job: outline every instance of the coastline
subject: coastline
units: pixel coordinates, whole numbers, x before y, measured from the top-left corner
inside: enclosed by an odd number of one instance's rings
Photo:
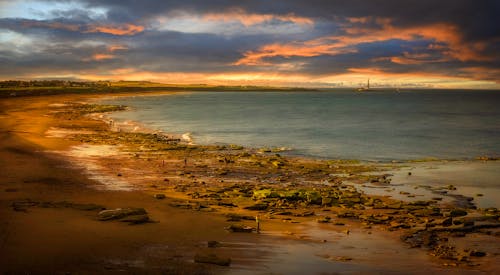
[[[410,223],[408,216],[415,216],[415,211],[420,211],[423,216],[411,218],[421,220],[428,218],[427,224],[440,229],[430,235],[447,234],[464,227],[465,221],[448,231],[439,222],[448,218],[444,215],[455,208],[445,204],[438,218],[428,211],[436,202],[421,205],[400,203],[398,208],[388,207],[397,202],[381,196],[367,196],[342,183],[348,180],[360,185],[365,182],[388,184],[385,172],[389,168],[374,164],[354,164],[343,161],[329,161],[277,156],[273,153],[259,154],[255,149],[192,145],[166,141],[153,133],[112,132],[105,123],[72,113],[67,117],[44,116],[46,111],[67,111],[64,106],[54,108],[48,105],[68,101],[73,102],[93,98],[77,96],[56,96],[42,104],[38,102],[48,98],[29,98],[33,105],[19,113],[18,125],[1,125],[5,129],[4,139],[12,139],[12,133],[23,132],[15,135],[36,145],[15,144],[19,151],[28,147],[33,156],[3,146],[3,161],[13,156],[28,160],[46,158],[40,150],[70,151],[73,146],[111,146],[113,150],[107,156],[85,155],[94,158],[102,167],[95,172],[108,176],[105,181],[122,180],[138,188],[131,192],[91,188],[99,185],[99,177],[90,182],[82,170],[89,170],[84,161],[74,155],[69,158],[85,165],[77,169],[67,165],[67,158],[48,157],[58,165],[48,165],[40,174],[52,174],[53,169],[76,176],[80,184],[69,184],[69,192],[61,192],[58,186],[45,186],[43,176],[27,183],[45,191],[39,194],[25,189],[23,172],[31,165],[23,163],[23,171],[6,173],[5,189],[18,190],[6,192],[2,210],[10,222],[2,227],[2,232],[16,232],[3,235],[4,244],[2,250],[16,256],[23,255],[14,248],[18,237],[26,237],[27,233],[12,225],[10,221],[29,220],[28,224],[36,225],[48,215],[43,211],[58,212],[55,219],[76,220],[84,228],[107,232],[107,237],[118,243],[129,237],[131,243],[159,243],[171,247],[178,237],[185,235],[180,242],[191,242],[180,257],[171,256],[177,267],[185,273],[219,267],[192,263],[193,250],[206,251],[199,243],[211,240],[257,241],[257,239],[271,240],[271,235],[277,234],[299,242],[305,241],[321,245],[324,232],[343,233],[333,239],[351,238],[385,232],[394,239],[421,227],[421,222]],[[54,201],[73,199],[79,203],[102,203],[108,209],[131,206],[130,202],[146,209],[152,219],[160,221],[131,227],[122,223],[105,223],[94,220],[95,211],[68,217],[68,212],[76,209],[63,210],[59,208],[40,209],[39,202],[49,199]],[[467,256],[459,259],[455,249],[447,249],[449,258],[427,257],[423,249],[411,253],[420,255],[421,260],[409,259],[407,263],[417,266],[424,264],[428,270],[440,272],[456,272],[482,270],[493,273],[498,255],[488,251],[486,257]],[[244,218],[259,215],[264,229],[262,234],[227,233],[223,228],[235,223],[255,228],[255,221]],[[473,228],[470,235],[481,235],[485,250],[498,251],[498,231],[487,233]],[[361,256],[355,253],[352,257],[341,254],[316,256],[337,264],[362,265],[356,258]],[[27,207],[26,217],[18,217],[21,211],[9,212],[12,203],[28,196],[38,205]],[[161,271],[157,265],[146,266],[122,262],[109,264],[110,268],[124,268],[128,271],[146,270]],[[45,132],[52,126],[76,130],[66,136],[47,138]],[[122,259],[138,247],[130,246],[107,250],[108,255],[120,255]],[[14,105],[25,103],[2,100],[2,104],[9,103],[2,115],[10,117]],[[433,253],[445,243],[439,237],[435,246],[422,245]],[[58,255],[67,249],[71,242],[62,242],[52,255]],[[39,122],[27,125],[31,118],[23,117],[23,113],[32,115],[35,109]],[[236,265],[244,266],[245,256],[236,252]],[[58,270],[70,261],[62,259],[49,270]],[[174,216],[176,221],[184,221],[173,231],[169,222]],[[484,210],[465,209],[472,214],[485,217]],[[346,198],[324,196],[333,189]],[[168,237],[158,240],[158,232],[172,232]],[[10,263],[6,266],[20,272],[22,264],[17,265]],[[215,271],[242,272],[244,268],[238,269],[217,269]],[[228,213],[241,220],[226,222]],[[488,220],[489,224],[498,224],[498,215],[495,211],[496,218]],[[85,251],[86,244],[81,244],[72,250]],[[89,265],[97,272],[105,273],[110,270],[100,270],[96,265]],[[217,249],[220,258],[231,252]],[[114,150],[116,145],[124,146],[118,155]],[[161,258],[173,251],[163,248]],[[107,245],[98,243],[101,239],[93,241],[96,248]],[[4,161],[4,166],[13,167],[18,164]],[[308,232],[308,228],[321,227],[317,232]],[[88,231],[82,229],[79,234],[90,237]],[[43,263],[32,263],[32,268],[40,268]],[[54,220],[44,233],[53,229]],[[71,231],[68,225],[61,225],[62,229]],[[164,199],[153,198],[159,194],[165,195]],[[408,250],[401,241],[401,251]],[[157,259],[150,256],[145,262]],[[266,253],[273,254],[272,247]],[[376,203],[384,207],[376,208]],[[375,174],[368,177],[367,172]],[[446,265],[459,268],[442,267]],[[326,180],[328,184],[319,184]],[[8,257],[5,263],[13,259]],[[426,227],[421,232],[428,232]],[[38,255],[33,258],[40,260]]]

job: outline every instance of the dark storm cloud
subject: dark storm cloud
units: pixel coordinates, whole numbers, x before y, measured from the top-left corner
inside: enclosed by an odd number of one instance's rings
[[[151,16],[165,14],[177,10],[183,10],[201,13],[226,11],[235,8],[241,8],[249,12],[279,14],[293,13],[299,15],[314,18],[322,18],[326,20],[333,20],[336,16],[345,17],[363,17],[368,16],[392,18],[395,24],[402,26],[416,26],[439,22],[448,22],[458,25],[467,39],[487,39],[498,36],[500,32],[500,24],[498,24],[498,15],[500,11],[500,2],[495,0],[483,0],[479,1],[471,0],[366,0],[278,0],[270,1],[264,0],[256,1],[242,0],[238,1],[226,0],[207,1],[203,0],[185,1],[186,0],[159,1],[107,0],[103,1],[91,0],[80,0],[89,6],[94,7],[107,7],[111,18],[118,20],[142,19]]]

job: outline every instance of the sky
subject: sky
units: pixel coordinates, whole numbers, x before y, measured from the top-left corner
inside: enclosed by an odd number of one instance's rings
[[[0,79],[140,80],[182,84],[257,85],[313,87],[355,87],[364,85],[369,77],[372,86],[385,87],[500,89],[500,1],[496,0],[260,0],[140,0],[76,0],[72,1],[52,0],[0,0]]]

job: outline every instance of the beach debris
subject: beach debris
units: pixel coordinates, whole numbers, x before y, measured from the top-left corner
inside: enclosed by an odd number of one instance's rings
[[[198,263],[202,263],[213,264],[221,266],[230,266],[231,262],[231,258],[226,258],[220,257],[215,254],[211,253],[207,254],[201,254],[199,253],[194,256],[194,262]]]

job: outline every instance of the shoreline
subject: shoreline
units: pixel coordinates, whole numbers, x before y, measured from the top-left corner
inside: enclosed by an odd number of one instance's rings
[[[284,232],[288,228],[295,228],[295,221],[300,226],[311,223],[323,227],[326,232],[351,230],[352,234],[365,236],[370,232],[396,231],[388,234],[396,238],[411,231],[404,228],[407,218],[398,222],[393,218],[385,219],[388,214],[400,219],[405,215],[428,209],[428,205],[436,205],[440,202],[431,203],[423,206],[400,203],[399,208],[386,208],[395,201],[376,196],[367,196],[343,184],[345,174],[354,173],[351,180],[383,182],[387,180],[380,167],[372,167],[363,163],[353,166],[345,161],[328,161],[302,158],[276,156],[272,154],[258,154],[252,149],[245,148],[236,150],[214,146],[169,144],[150,133],[110,132],[105,123],[92,122],[79,115],[73,117],[70,112],[71,121],[61,117],[54,123],[74,129],[91,131],[70,136],[56,138],[58,144],[63,140],[67,147],[57,145],[63,150],[79,144],[113,146],[120,144],[127,148],[121,157],[114,154],[98,157],[97,161],[106,167],[100,172],[116,179],[124,179],[139,187],[139,191],[115,193],[117,198],[124,194],[128,197],[141,196],[140,202],[145,204],[153,219],[157,216],[164,216],[158,210],[152,211],[159,204],[177,217],[194,215],[206,222],[216,220],[218,224],[212,231],[215,236],[230,238],[259,239],[259,234],[227,233],[222,227],[235,223],[255,227],[255,221],[245,220],[245,216],[260,215],[266,232]],[[440,269],[439,265],[446,264],[460,266],[453,271],[475,270],[496,270],[490,265],[499,257],[490,253],[485,257],[468,256],[459,260],[453,249],[447,249],[449,259],[422,259],[431,270],[446,272],[451,269]],[[436,223],[436,218],[431,216],[432,221],[426,223],[437,229],[444,228],[445,233],[436,230],[429,234],[450,234],[457,230],[461,232],[457,226],[443,227]],[[330,256],[335,264],[346,262],[356,265],[359,255],[350,260],[341,255]],[[329,189],[351,197],[344,199],[325,196]],[[231,213],[240,218],[240,222],[227,222],[225,216]],[[137,225],[143,227],[166,226],[160,219],[159,223]],[[194,235],[202,233],[184,224],[183,230],[191,230]],[[303,232],[291,234],[292,239],[301,239]],[[430,250],[436,252],[443,241],[438,241]],[[311,210],[316,213],[312,215],[297,216]],[[378,175],[371,177],[362,174],[370,171]],[[154,199],[157,194],[164,194],[166,199]],[[317,184],[325,179],[329,182],[328,186]],[[116,191],[96,191],[91,192],[110,194]],[[302,188],[308,190],[303,194],[294,191]],[[498,242],[498,236],[493,232],[492,238]],[[180,266],[190,266],[189,262],[182,262]],[[252,206],[261,210],[243,209]],[[374,208],[377,203],[385,208]],[[471,228],[473,234],[482,234]],[[365,209],[357,209],[356,205],[361,205]],[[480,210],[466,209],[472,213]],[[443,212],[440,219],[447,219]],[[409,225],[412,230],[420,227]],[[401,250],[407,250],[401,242]],[[44,141],[51,147],[53,142]],[[480,266],[469,265],[480,262]],[[75,102],[71,96],[67,100]],[[323,234],[321,230],[314,236]],[[323,240],[312,238],[314,242]],[[425,229],[419,232],[429,232]],[[239,270],[224,270],[228,272]]]

